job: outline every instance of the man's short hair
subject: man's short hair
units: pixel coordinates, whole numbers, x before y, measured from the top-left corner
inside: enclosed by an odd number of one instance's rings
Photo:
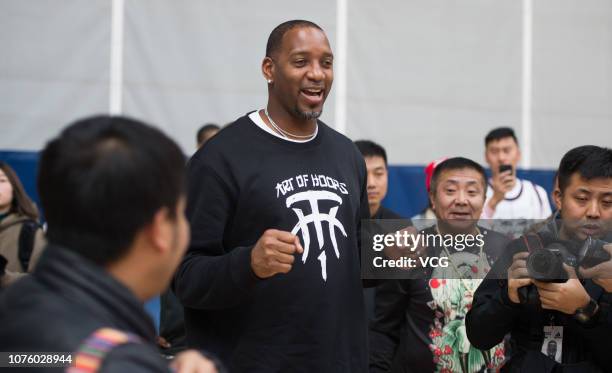
[[[577,172],[583,179],[590,180],[597,178],[612,178],[612,149],[591,145],[586,145],[571,149],[563,156],[558,169],[558,182],[560,191],[563,193],[569,184],[571,176]]]
[[[302,20],[291,20],[280,24],[273,29],[269,36],[266,47],[266,57],[270,57],[279,50],[282,44],[282,40],[285,34],[289,31],[297,27],[311,27],[323,31],[321,27],[314,23],[310,21]]]
[[[138,231],[152,221],[156,212],[162,208],[167,207],[170,217],[174,217],[178,200],[184,193],[184,157],[178,145],[157,129],[135,120],[122,117],[96,116],[80,120],[68,126],[55,138],[48,142],[41,155],[38,177],[38,188],[42,205],[48,224],[47,236],[50,242],[64,247],[102,265],[116,261],[126,254]]]
[[[500,140],[504,138],[511,137],[515,142],[518,146],[518,140],[513,129],[509,127],[500,127],[492,130],[486,135],[485,140],[485,146],[494,141]]]
[[[198,144],[201,144],[204,139],[204,135],[209,131],[216,130],[214,131],[218,131],[222,128],[218,125],[213,123],[208,123],[204,125],[197,131],[196,139]]]
[[[383,157],[385,165],[387,165],[387,157],[385,149],[380,145],[372,141],[368,140],[359,140],[354,142],[357,147],[363,156],[363,157],[367,157],[378,156]]]
[[[481,165],[474,161],[463,157],[455,157],[444,160],[435,167],[431,180],[431,192],[435,194],[437,190],[437,186],[440,176],[444,171],[453,170],[468,169],[472,169],[476,171],[481,175],[484,186],[484,192],[486,195],[487,183],[487,179],[486,174],[484,169]]]

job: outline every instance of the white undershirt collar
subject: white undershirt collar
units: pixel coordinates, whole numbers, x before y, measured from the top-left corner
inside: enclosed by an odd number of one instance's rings
[[[260,128],[266,132],[284,140],[291,142],[298,143],[306,143],[311,141],[317,137],[318,133],[318,125],[316,126],[314,134],[311,139],[303,140],[298,140],[285,137],[280,135],[280,134],[273,130],[264,122],[259,113],[261,109],[256,111],[255,111],[248,116],[251,120],[253,122]]]

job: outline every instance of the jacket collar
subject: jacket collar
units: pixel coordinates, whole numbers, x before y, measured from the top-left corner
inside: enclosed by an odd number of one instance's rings
[[[153,341],[155,337],[155,328],[151,318],[144,309],[143,305],[129,289],[109,274],[105,269],[74,252],[66,248],[54,245],[49,245],[44,252],[34,272],[34,276],[65,298],[69,302],[86,308],[88,312],[105,323],[120,330],[137,334],[143,339]]]
[[[27,216],[14,213],[12,213],[7,215],[4,219],[0,220],[0,230],[2,230],[14,225],[18,224],[31,219]]]

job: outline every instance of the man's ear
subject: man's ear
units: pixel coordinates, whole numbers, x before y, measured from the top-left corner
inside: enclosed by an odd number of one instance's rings
[[[485,148],[484,152],[484,156],[486,163],[490,166],[491,163],[489,159],[488,153],[487,149],[488,151],[488,145],[486,145]]]
[[[155,214],[148,228],[147,228],[150,241],[155,250],[162,252],[171,251],[173,235],[172,226],[168,208],[165,207],[158,210]]]
[[[434,211],[436,210],[435,206],[435,202],[434,193],[431,189],[429,193],[428,192],[428,196],[431,206],[432,210]]]
[[[262,73],[264,77],[268,83],[272,83],[274,80],[274,61],[269,57],[267,56],[263,59],[262,64]]]
[[[561,189],[555,188],[553,191],[553,200],[557,209],[557,210],[561,210],[562,206],[562,194],[560,190]]]

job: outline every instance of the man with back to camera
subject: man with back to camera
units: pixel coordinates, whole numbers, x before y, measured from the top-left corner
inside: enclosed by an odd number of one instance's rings
[[[491,170],[491,177],[487,194],[487,199],[483,211],[482,218],[499,220],[493,223],[493,228],[502,232],[517,234],[522,233],[530,224],[529,220],[547,219],[551,214],[551,208],[546,191],[542,187],[524,179],[519,179],[516,175],[516,171],[521,155],[517,139],[513,129],[508,127],[499,127],[490,131],[485,138],[485,158]]]
[[[89,368],[103,372],[169,372],[169,367],[155,349],[155,330],[152,320],[144,310],[143,302],[161,293],[167,286],[187,247],[189,236],[189,226],[185,217],[184,158],[178,146],[158,130],[137,121],[120,117],[99,116],[83,119],[69,126],[47,144],[41,155],[38,178],[38,189],[48,225],[47,236],[50,244],[44,252],[33,274],[6,290],[0,299],[0,351],[73,352],[80,348],[108,346],[109,352],[97,351],[98,357],[87,359]],[[178,356],[172,365],[180,372],[215,372],[213,365],[194,350]],[[21,370],[26,371],[49,371],[41,367]],[[124,338],[130,343],[119,343]]]
[[[446,237],[472,236],[475,240],[466,240],[469,244],[433,241],[422,250],[418,256],[433,258],[449,258],[450,265],[435,268],[432,266],[411,270],[411,276],[405,275],[403,279],[386,281],[377,288],[375,318],[370,327],[370,372],[482,372],[499,367],[503,361],[504,353],[502,346],[492,346],[483,352],[471,347],[465,336],[464,316],[471,306],[473,294],[487,271],[497,258],[507,243],[507,237],[476,225],[484,204],[487,185],[485,171],[477,162],[461,157],[455,157],[442,161],[433,171],[429,196],[436,218],[432,225],[419,233],[423,235]]]
[[[189,178],[187,215],[192,225],[192,240],[187,254],[175,276],[174,289],[184,306],[188,344],[217,353],[237,372],[365,372],[367,368],[367,342],[358,247],[360,219],[368,217],[365,164],[362,157],[351,141],[318,120],[333,80],[333,55],[325,33],[313,22],[298,20],[286,22],[276,27],[269,36],[262,71],[267,82],[269,99],[265,108],[246,115],[226,127],[193,156],[188,165]]]
[[[468,337],[472,344],[480,348],[487,348],[499,342],[509,333],[512,354],[503,371],[512,372],[608,372],[612,363],[610,356],[612,324],[609,311],[610,295],[608,285],[612,276],[610,259],[597,266],[584,265],[580,258],[580,249],[589,237],[610,242],[612,217],[612,150],[595,146],[583,146],[570,150],[561,160],[558,171],[559,188],[555,192],[555,201],[560,210],[561,220],[551,222],[534,236],[524,236],[512,242],[477,291],[473,306],[466,319]],[[548,276],[534,275],[531,254],[541,249],[551,250],[560,248],[575,258],[574,262],[566,258],[558,274]],[[555,359],[547,357],[547,344],[553,339],[557,345]],[[612,252],[612,246],[608,244],[598,251]]]

